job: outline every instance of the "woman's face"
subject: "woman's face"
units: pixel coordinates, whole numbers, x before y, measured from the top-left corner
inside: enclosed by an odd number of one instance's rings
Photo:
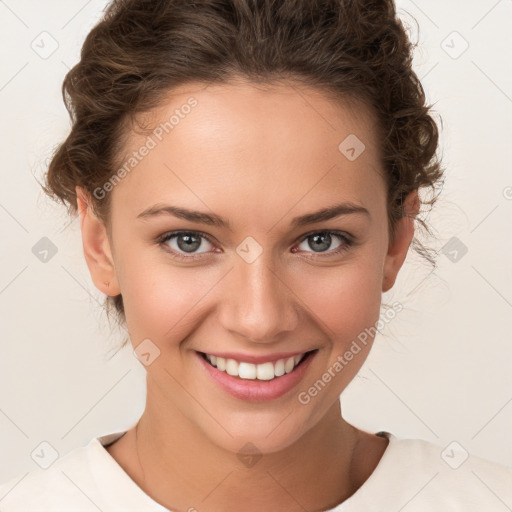
[[[378,322],[382,291],[391,288],[412,236],[410,228],[399,252],[389,245],[385,184],[381,167],[373,118],[364,107],[337,103],[316,91],[286,84],[267,88],[246,83],[215,85],[188,84],[174,90],[167,103],[144,119],[152,128],[143,135],[132,132],[126,145],[125,168],[112,191],[111,238],[106,253],[112,255],[112,279],[109,294],[122,293],[131,342],[147,368],[148,405],[161,422],[181,420],[219,445],[236,452],[249,441],[264,453],[287,447],[332,413],[340,394],[365,362],[373,337],[360,335]],[[217,356],[217,369],[202,354]],[[308,355],[289,373],[296,361],[287,359]],[[337,215],[316,213],[338,207]],[[226,363],[228,372],[222,370],[222,359],[237,361]]]

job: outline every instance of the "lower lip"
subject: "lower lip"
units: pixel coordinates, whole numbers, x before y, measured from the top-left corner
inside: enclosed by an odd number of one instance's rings
[[[294,388],[299,383],[316,352],[309,354],[292,372],[268,381],[262,380],[253,380],[243,379],[229,375],[225,371],[221,371],[209,364],[200,353],[196,353],[203,367],[207,372],[224,391],[237,398],[250,401],[264,401],[279,398]]]

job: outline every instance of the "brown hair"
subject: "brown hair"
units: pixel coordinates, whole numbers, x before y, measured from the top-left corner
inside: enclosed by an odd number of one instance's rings
[[[80,62],[69,71],[63,83],[63,98],[72,120],[72,131],[55,152],[46,176],[45,193],[67,205],[70,213],[77,213],[75,186],[83,186],[90,195],[93,209],[108,226],[110,194],[99,201],[92,193],[109,179],[118,165],[124,136],[138,114],[158,106],[172,88],[187,82],[225,83],[237,76],[268,84],[288,79],[321,89],[340,99],[354,97],[369,105],[377,116],[381,138],[381,152],[388,185],[388,211],[390,232],[392,237],[396,223],[404,214],[401,204],[408,193],[425,187],[433,193],[442,181],[443,172],[437,155],[438,128],[430,113],[421,83],[412,69],[413,46],[391,0],[115,0],[110,3],[102,19],[89,33],[83,45]],[[107,312],[114,306],[120,321],[125,320],[122,296],[107,297]],[[435,266],[433,255],[414,237],[413,248]],[[423,204],[432,206],[438,196],[434,192],[429,200],[419,199]],[[429,228],[423,220],[416,218],[429,234]]]

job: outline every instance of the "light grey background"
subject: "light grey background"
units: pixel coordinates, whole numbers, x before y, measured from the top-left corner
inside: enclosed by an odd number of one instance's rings
[[[442,146],[447,175],[444,197],[427,220],[437,232],[438,268],[433,274],[412,252],[393,290],[383,297],[387,303],[399,300],[406,308],[378,335],[371,355],[342,398],[345,418],[367,431],[389,430],[399,437],[423,438],[444,447],[455,441],[474,454],[512,466],[512,338],[511,331],[512,309],[512,69],[512,0],[477,0],[461,2],[440,0],[426,2],[399,0],[399,12],[416,38],[417,28],[407,12],[418,20],[420,49],[416,52],[415,65],[430,100],[443,119]],[[36,467],[34,453],[45,440],[62,456],[98,435],[131,426],[143,411],[145,395],[145,371],[129,348],[108,360],[121,337],[111,330],[99,305],[103,297],[93,286],[82,253],[79,223],[67,218],[65,208],[49,202],[38,185],[53,147],[65,137],[70,124],[60,94],[62,78],[78,58],[82,40],[101,15],[105,0],[73,1],[0,0],[0,76],[2,184],[0,191],[1,252],[0,299],[1,314],[0,405],[0,482]],[[43,263],[31,250],[44,236],[51,240],[58,252]],[[451,240],[456,253],[442,249]]]

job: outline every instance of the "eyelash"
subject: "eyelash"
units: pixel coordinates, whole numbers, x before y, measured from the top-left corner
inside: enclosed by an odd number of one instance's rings
[[[199,236],[204,238],[213,245],[215,245],[211,237],[205,233],[198,231],[175,231],[173,232],[166,233],[158,238],[157,241],[160,246],[165,246],[164,249],[168,252],[172,253],[173,257],[177,259],[190,261],[202,258],[206,253],[192,254],[185,256],[166,245],[166,242],[181,235],[192,235]],[[325,230],[318,231],[315,231],[305,234],[298,243],[299,245],[309,238],[317,234],[328,234],[336,237],[344,243],[334,250],[321,253],[315,253],[320,256],[306,256],[312,259],[322,258],[321,254],[327,254],[329,257],[342,254],[350,249],[354,242],[351,238],[342,232]]]

